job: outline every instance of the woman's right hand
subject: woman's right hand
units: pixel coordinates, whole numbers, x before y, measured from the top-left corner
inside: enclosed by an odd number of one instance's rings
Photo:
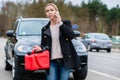
[[[61,17],[58,11],[56,11],[55,18],[56,18],[56,22],[59,23],[61,22]]]
[[[43,49],[38,45],[34,45],[33,48],[34,50],[39,51]]]

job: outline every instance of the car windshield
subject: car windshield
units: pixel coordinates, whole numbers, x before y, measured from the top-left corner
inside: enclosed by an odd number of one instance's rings
[[[110,38],[106,35],[102,34],[99,34],[95,35],[96,40],[97,39],[104,40],[110,40]]]
[[[48,22],[48,20],[32,20],[34,21],[30,20],[32,21],[23,21],[19,24],[18,35],[23,36],[33,36],[38,35],[39,36],[41,34],[41,30],[43,26],[45,26]]]

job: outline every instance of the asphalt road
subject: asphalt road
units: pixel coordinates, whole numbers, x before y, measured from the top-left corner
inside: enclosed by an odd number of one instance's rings
[[[0,39],[0,80],[12,80],[12,76],[11,78],[12,75],[10,71],[5,71],[4,69],[5,63],[4,62],[5,58],[4,55],[5,57],[4,52],[4,47],[6,40],[7,39],[1,38]]]
[[[112,50],[112,52],[110,53],[105,52],[107,51],[94,52],[96,51],[90,52],[88,54],[88,75],[86,79],[87,80],[120,80],[120,56],[119,58],[120,54],[120,50]],[[5,59],[4,54],[4,47],[6,40],[7,39],[1,38],[0,39],[0,80],[12,80],[12,75],[11,71],[5,71],[4,68],[5,65],[4,60]]]
[[[89,52],[88,65],[89,67],[88,76],[86,80],[120,80],[120,56],[119,58],[120,54],[120,51],[119,50],[115,51],[117,50],[112,50],[112,52],[110,53],[105,52],[107,51],[93,52]]]

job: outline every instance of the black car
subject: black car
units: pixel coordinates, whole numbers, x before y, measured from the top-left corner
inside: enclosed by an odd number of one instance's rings
[[[76,30],[75,33],[77,36],[75,39],[72,39],[73,46],[75,47],[77,53],[81,60],[81,66],[78,70],[74,70],[73,68],[72,72],[74,77],[74,80],[84,80],[86,78],[88,70],[87,57],[88,59],[88,53],[85,46],[84,45],[81,41],[81,38],[77,35],[80,33],[76,33]]]
[[[27,53],[32,51],[33,48],[31,48],[35,45],[40,45],[41,41],[41,31],[42,27],[48,23],[49,19],[45,18],[19,18],[21,19],[17,19],[12,29],[7,31],[6,34],[8,37],[5,47],[5,52],[6,56],[4,57],[6,57],[5,61],[6,65],[5,66],[5,70],[12,70],[13,80],[36,80],[35,79],[34,77],[38,77],[39,79],[40,80],[45,80],[44,78],[46,77],[44,77],[46,74],[46,70],[42,70],[30,71],[25,70],[24,65],[25,67],[24,60],[25,53],[26,55]],[[82,66],[80,70],[81,71],[80,75],[81,73],[81,78],[84,78],[85,80],[87,73],[87,54],[85,54],[81,52],[81,53],[80,57],[82,62]],[[75,71],[73,71],[74,73],[75,76]],[[32,77],[29,76],[33,76],[33,77],[33,79],[32,78]]]

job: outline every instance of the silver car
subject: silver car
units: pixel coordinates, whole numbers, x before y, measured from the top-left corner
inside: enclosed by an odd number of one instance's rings
[[[91,50],[96,49],[97,52],[99,52],[99,50],[106,50],[107,52],[111,52],[112,44],[112,42],[108,35],[103,33],[89,33],[85,34],[85,35],[82,39],[82,41],[86,47],[88,51],[93,51]]]

